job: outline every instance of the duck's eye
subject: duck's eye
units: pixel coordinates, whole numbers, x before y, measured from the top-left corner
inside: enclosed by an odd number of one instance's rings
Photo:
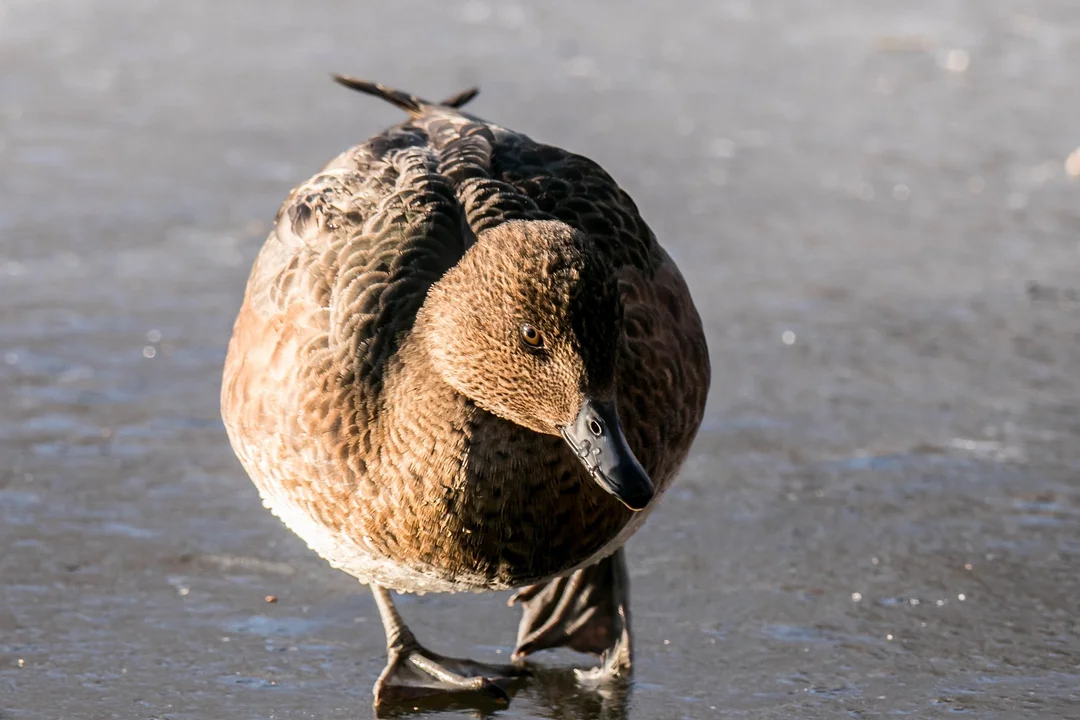
[[[537,349],[543,347],[543,338],[540,332],[532,324],[525,324],[521,326],[520,335],[522,341],[529,349]]]

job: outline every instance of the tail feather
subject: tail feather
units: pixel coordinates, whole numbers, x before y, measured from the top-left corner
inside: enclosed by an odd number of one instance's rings
[[[478,87],[471,87],[445,99],[440,104],[446,106],[457,108],[461,108],[477,96],[480,91]]]
[[[334,80],[345,87],[377,97],[392,104],[414,116],[422,115],[425,108],[438,105],[456,108],[462,107],[476,96],[479,92],[478,88],[470,88],[456,94],[439,103],[432,103],[419,97],[376,83],[339,74],[333,74]]]

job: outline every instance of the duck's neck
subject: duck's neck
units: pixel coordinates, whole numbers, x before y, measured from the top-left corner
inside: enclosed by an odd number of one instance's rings
[[[465,398],[439,376],[420,338],[415,331],[404,339],[386,375],[379,422],[381,441],[393,445],[404,441],[410,443],[411,447],[402,449],[414,453],[444,451],[450,455],[465,448],[462,430],[478,410]],[[449,467],[440,469],[440,474],[450,471]],[[432,448],[433,442],[441,447]]]

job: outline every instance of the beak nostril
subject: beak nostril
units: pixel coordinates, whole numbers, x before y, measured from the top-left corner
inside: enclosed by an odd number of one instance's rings
[[[582,404],[576,419],[559,430],[590,476],[602,489],[616,498],[631,511],[643,510],[649,505],[655,494],[655,489],[648,475],[628,445],[613,401],[600,402],[587,398]]]

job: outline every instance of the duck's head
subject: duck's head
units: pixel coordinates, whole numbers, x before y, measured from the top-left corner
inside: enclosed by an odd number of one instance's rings
[[[613,267],[585,235],[558,221],[512,221],[483,232],[461,261],[433,286],[428,295],[417,326],[436,371],[449,384],[486,411],[537,432],[562,436],[598,484],[633,510],[642,510],[654,496],[653,484],[627,444],[616,407],[617,362],[620,346],[625,342],[621,302]]]

